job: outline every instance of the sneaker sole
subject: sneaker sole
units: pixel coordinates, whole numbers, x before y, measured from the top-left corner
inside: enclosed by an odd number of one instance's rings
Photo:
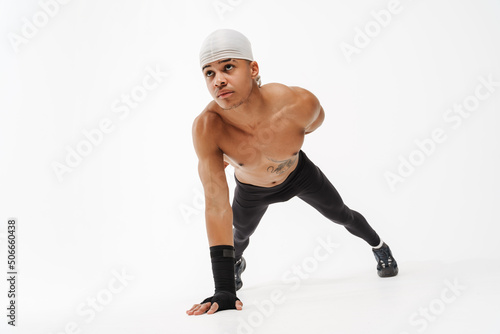
[[[385,278],[386,277],[393,277],[397,275],[399,271],[397,266],[396,268],[385,268],[381,270],[377,271],[379,277]]]

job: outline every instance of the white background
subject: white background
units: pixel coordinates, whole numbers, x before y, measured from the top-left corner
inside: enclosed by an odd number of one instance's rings
[[[500,5],[497,1],[401,0],[398,10],[358,53],[346,58],[341,49],[342,42],[355,46],[356,33],[375,21],[371,12],[387,9],[389,1],[265,1],[261,0],[181,1],[74,1],[54,7],[54,1],[2,1],[0,11],[0,259],[6,275],[6,219],[16,217],[19,223],[18,327],[11,329],[3,306],[0,328],[19,333],[277,333],[499,333],[500,261],[498,202],[500,195],[500,136],[498,131],[500,98]],[[270,207],[245,254],[248,264],[239,296],[245,305],[243,311],[223,311],[212,316],[188,317],[184,311],[214,292],[196,160],[191,137],[191,123],[210,100],[198,63],[198,53],[202,40],[216,28],[235,28],[250,38],[264,84],[274,82],[305,87],[318,97],[327,115],[323,126],[307,137],[303,149],[331,180],[348,206],[362,213],[391,247],[401,269],[400,276],[382,281],[375,273],[375,262],[368,246],[297,199]],[[414,141],[427,139],[439,127],[447,137],[393,190],[384,176],[388,172],[397,173],[401,156],[407,159],[419,148]],[[282,279],[293,265],[302,265],[320,243],[317,238],[332,239],[339,247],[294,290]],[[87,140],[82,132],[96,129],[104,118],[114,125],[72,171],[58,179],[53,164],[66,164],[68,152]],[[456,129],[443,118],[449,109],[474,95],[482,77],[498,82],[492,93]],[[114,103],[141,86],[150,68],[169,74],[126,115],[114,112]],[[53,15],[15,47],[12,36],[22,36],[27,24],[44,15],[41,3],[51,3]],[[286,291],[286,301],[267,313],[257,307],[275,289]],[[466,288],[450,303],[437,302],[447,282],[459,281]],[[125,271],[129,278],[118,293],[108,292],[115,273]],[[90,310],[89,302],[93,297],[102,302],[92,319],[77,310]],[[431,304],[434,311],[433,320],[413,316]],[[3,278],[0,284],[0,306],[7,305],[7,284]],[[229,166],[227,173],[231,191],[235,183]]]

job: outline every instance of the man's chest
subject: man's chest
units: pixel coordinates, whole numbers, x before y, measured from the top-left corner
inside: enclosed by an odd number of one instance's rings
[[[262,122],[253,129],[246,131],[230,126],[225,127],[223,132],[219,137],[219,146],[225,154],[225,160],[235,167],[242,167],[246,169],[251,169],[262,168],[263,165],[270,169],[279,168],[280,165],[284,165],[291,159],[293,159],[301,148],[304,140],[304,129],[299,128],[292,120],[280,120],[272,122]]]

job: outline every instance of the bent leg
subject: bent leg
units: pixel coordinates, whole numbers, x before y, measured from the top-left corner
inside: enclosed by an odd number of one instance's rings
[[[249,244],[249,239],[256,229],[261,219],[268,207],[268,205],[263,205],[251,207],[244,207],[239,204],[235,196],[232,206],[233,216],[233,232],[235,252],[235,261],[238,261]]]
[[[316,209],[327,218],[334,222],[342,225],[352,234],[364,240],[373,247],[377,246],[380,242],[380,238],[367,221],[359,212],[352,210],[345,205],[340,195],[331,183],[316,165],[315,168],[310,174],[311,182],[307,188],[297,196]]]

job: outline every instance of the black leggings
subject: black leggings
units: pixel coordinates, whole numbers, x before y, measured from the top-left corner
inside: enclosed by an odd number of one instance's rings
[[[272,187],[263,187],[242,183],[236,178],[236,185],[232,207],[233,213],[233,229],[235,253],[235,260],[239,260],[249,243],[249,239],[256,229],[262,217],[270,204],[287,201],[293,197],[297,196],[316,209],[327,218],[334,222],[342,225],[352,234],[361,238],[374,247],[380,243],[380,238],[361,214],[347,207],[343,202],[341,197],[335,188],[317,166],[311,162],[304,152],[300,150],[297,166],[282,184]]]

